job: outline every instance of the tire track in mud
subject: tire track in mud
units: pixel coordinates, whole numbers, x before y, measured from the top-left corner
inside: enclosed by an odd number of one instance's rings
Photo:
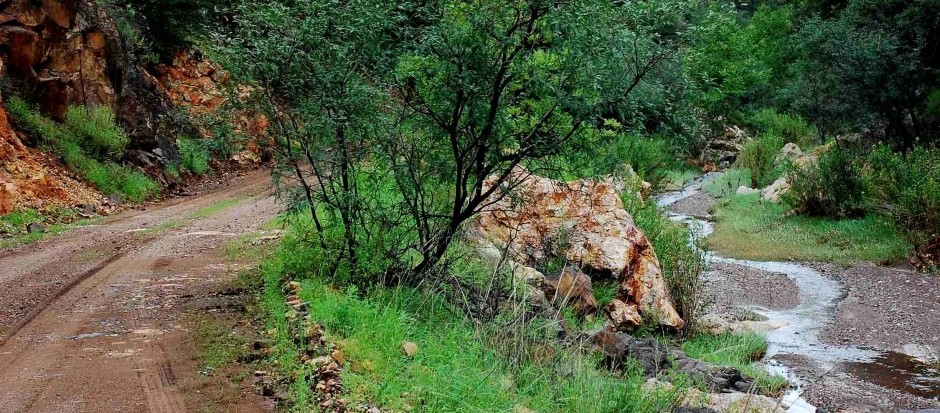
[[[0,253],[0,265],[5,267],[0,277],[0,288],[12,291],[0,297],[0,306],[14,306],[12,311],[0,314],[0,350],[0,412],[59,412],[64,413],[109,411],[174,413],[187,411],[187,402],[194,403],[186,384],[197,372],[191,366],[191,354],[183,354],[187,334],[180,324],[188,297],[231,275],[220,251],[233,238],[216,234],[244,234],[258,232],[278,210],[268,190],[267,178],[258,174],[239,185],[142,212],[131,212],[94,227],[80,228],[25,247]],[[195,212],[237,198],[239,202],[205,217]],[[182,221],[179,225],[163,227],[167,221]],[[27,311],[16,310],[25,304]]]

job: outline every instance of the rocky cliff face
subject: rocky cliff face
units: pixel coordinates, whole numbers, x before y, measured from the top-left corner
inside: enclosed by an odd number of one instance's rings
[[[119,121],[132,138],[132,147],[149,150],[159,148],[166,154],[175,154],[174,131],[189,128],[184,119],[174,118],[171,100],[155,78],[137,64],[133,56],[126,50],[113,21],[101,7],[91,0],[0,0],[0,60],[5,61],[7,74],[16,81],[28,99],[38,103],[42,111],[54,117],[61,117],[69,105],[79,104],[92,106],[103,105],[112,107]]]

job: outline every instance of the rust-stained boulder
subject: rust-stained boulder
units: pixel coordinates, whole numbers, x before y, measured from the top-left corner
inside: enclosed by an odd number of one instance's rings
[[[616,331],[628,331],[633,329],[642,324],[642,319],[635,304],[627,304],[618,299],[614,299],[603,308],[609,324],[612,329]]]
[[[663,325],[680,328],[684,325],[666,285],[658,258],[645,234],[634,223],[632,218],[624,208],[620,195],[625,188],[615,180],[565,182],[534,176],[521,167],[512,173],[510,188],[502,188],[494,193],[491,203],[470,225],[469,234],[485,247],[494,247],[506,251],[512,259],[525,263],[541,262],[558,238],[565,241],[556,252],[575,266],[582,268],[592,275],[612,277],[619,282],[616,298],[625,304],[635,304],[641,313],[657,317]],[[491,177],[483,185],[489,189],[496,181]]]

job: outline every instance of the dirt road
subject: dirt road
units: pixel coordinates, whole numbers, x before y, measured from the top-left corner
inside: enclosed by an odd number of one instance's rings
[[[265,173],[255,173],[232,182],[228,187],[204,195],[179,199],[138,212],[130,212],[20,248],[0,252],[0,412],[179,412],[188,411],[180,380],[191,373],[191,354],[182,354],[186,335],[181,322],[186,302],[203,290],[231,278],[231,262],[222,258],[223,247],[240,235],[258,232],[278,212]]]

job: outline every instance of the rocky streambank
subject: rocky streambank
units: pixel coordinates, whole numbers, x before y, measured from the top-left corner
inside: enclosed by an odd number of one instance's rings
[[[890,411],[940,408],[940,371],[935,361],[940,349],[937,340],[940,329],[940,281],[933,275],[864,263],[845,268],[823,263],[782,263],[736,260],[711,254],[713,266],[707,277],[707,289],[712,300],[711,313],[703,319],[705,326],[715,331],[753,331],[766,333],[770,345],[767,361],[769,370],[789,375],[799,386],[784,399],[791,411]],[[671,212],[676,220],[690,223],[700,236],[707,236],[711,227],[709,211],[715,204],[701,189],[702,182],[715,178],[713,174],[692,183],[682,191],[661,195],[659,204]]]

